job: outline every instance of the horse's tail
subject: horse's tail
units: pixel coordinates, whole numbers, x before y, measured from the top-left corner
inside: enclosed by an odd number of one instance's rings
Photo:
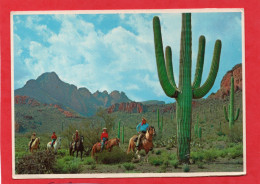
[[[130,138],[129,143],[129,145],[127,151],[127,155],[131,150],[134,151],[134,146],[132,142],[133,142],[133,138]]]
[[[92,158],[94,158],[95,144],[92,148],[91,155]]]

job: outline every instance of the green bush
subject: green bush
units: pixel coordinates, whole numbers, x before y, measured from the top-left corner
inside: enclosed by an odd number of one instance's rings
[[[164,161],[162,157],[155,156],[151,156],[149,159],[149,163],[152,165],[158,166],[163,164]]]
[[[189,172],[190,170],[190,168],[188,164],[184,164],[182,168],[184,172]]]
[[[158,155],[162,154],[161,153],[161,150],[156,150],[155,154]]]
[[[95,160],[91,157],[87,157],[85,158],[83,163],[87,165],[90,165],[95,164]]]
[[[54,173],[80,173],[81,171],[81,167],[79,167],[83,164],[82,163],[80,159],[71,157],[73,159],[68,159],[68,157],[63,158],[58,160],[57,161],[54,167]]]
[[[174,167],[176,170],[177,166],[178,168],[179,162],[176,158],[175,160],[171,160],[169,161],[170,165]]]
[[[110,152],[109,152],[106,150],[105,150],[102,152],[97,154],[97,160],[99,163],[108,164],[121,163],[126,162],[130,162],[132,160],[133,156],[133,154],[126,154],[126,152],[122,150],[118,147],[116,147]]]
[[[203,162],[197,162],[197,167],[200,169],[204,169],[205,168]]]
[[[43,152],[35,152],[34,154],[26,155],[19,159],[18,158],[18,162],[16,165],[16,172],[19,174],[44,174],[53,173],[54,166],[55,160],[55,155],[51,152],[41,151]]]
[[[134,164],[130,163],[124,163],[123,165],[126,170],[133,170],[135,168]]]

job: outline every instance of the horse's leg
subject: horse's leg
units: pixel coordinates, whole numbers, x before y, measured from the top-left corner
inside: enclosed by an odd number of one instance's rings
[[[138,151],[137,149],[136,154],[139,160],[141,159],[141,157],[139,153],[139,149]]]

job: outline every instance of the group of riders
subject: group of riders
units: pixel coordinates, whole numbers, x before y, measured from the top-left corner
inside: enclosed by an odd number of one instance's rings
[[[141,141],[143,137],[144,137],[147,130],[149,126],[146,119],[144,118],[142,118],[142,121],[137,125],[136,129],[139,134],[138,137],[136,144],[136,147],[139,147]],[[108,140],[109,134],[108,136],[107,128],[103,128],[103,132],[101,134],[101,138],[100,136],[101,142],[101,151],[103,150],[105,145]],[[73,150],[77,149],[76,148],[76,145],[80,138],[78,130],[76,130],[72,137],[73,143],[72,141],[73,146]],[[51,146],[52,148],[54,144],[57,138],[57,137],[54,131],[51,137]],[[30,148],[31,150],[31,146],[34,141],[36,138],[36,133],[34,132],[31,137]]]

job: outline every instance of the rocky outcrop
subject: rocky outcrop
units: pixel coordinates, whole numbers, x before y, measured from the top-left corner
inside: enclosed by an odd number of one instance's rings
[[[111,106],[107,109],[107,112],[109,113],[118,112],[116,111],[131,113],[142,113],[147,111],[147,107],[141,103],[135,102],[125,102],[121,103],[117,103]]]
[[[22,96],[16,95],[14,100],[15,102],[15,104],[26,104],[32,106],[38,106],[41,104],[36,100],[27,96]]]
[[[234,78],[234,88],[235,92],[240,91],[242,91],[242,64],[238,64],[231,69],[233,70],[228,71],[224,76],[221,82],[220,88],[216,93],[212,93],[209,97],[210,98],[214,98],[223,99],[224,97],[229,95],[230,91],[230,81],[232,74]]]

